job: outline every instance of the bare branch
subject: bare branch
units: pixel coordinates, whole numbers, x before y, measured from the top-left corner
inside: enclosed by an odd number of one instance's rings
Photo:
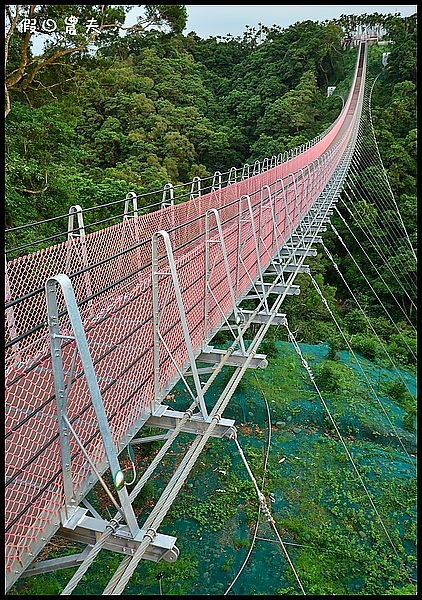
[[[27,193],[32,194],[39,194],[45,192],[48,188],[48,178],[47,171],[45,163],[44,165],[44,166],[45,187],[39,190],[33,190],[25,188],[21,188],[15,187],[16,190]]]
[[[5,100],[6,104],[5,109],[5,119],[9,113],[11,108],[9,92],[5,81]]]
[[[9,6],[6,6],[6,10],[8,14],[11,23],[10,28],[6,36],[5,43],[5,68],[6,68],[8,56],[9,45],[11,36],[16,27],[17,22],[19,15],[19,5],[16,5],[16,11],[15,16],[12,15]]]

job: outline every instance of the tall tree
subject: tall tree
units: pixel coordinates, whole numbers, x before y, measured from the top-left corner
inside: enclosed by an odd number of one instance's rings
[[[131,9],[133,5],[30,5],[6,5],[5,67],[5,117],[9,114],[11,107],[10,93],[13,91],[25,93],[29,90],[40,89],[50,89],[59,85],[64,81],[52,81],[50,75],[53,67],[64,68],[64,72],[69,73],[71,68],[70,56],[76,53],[87,53],[93,44],[100,45],[109,44],[118,36],[120,31],[145,31],[150,28],[168,26],[171,30],[179,33],[185,28],[187,13],[184,5],[138,5],[144,8],[144,15],[138,17],[136,25],[124,26],[126,13]],[[50,36],[43,52],[37,55],[33,54],[33,40],[37,32],[46,33]]]

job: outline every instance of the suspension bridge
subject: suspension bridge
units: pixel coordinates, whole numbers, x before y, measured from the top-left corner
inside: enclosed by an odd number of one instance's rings
[[[266,356],[257,351],[270,325],[288,325],[287,316],[279,311],[286,296],[301,293],[294,281],[299,273],[311,274],[305,258],[315,256],[341,193],[354,168],[353,158],[362,151],[360,128],[365,100],[366,48],[364,41],[360,46],[350,94],[338,118],[322,135],[294,150],[223,174],[217,171],[211,180],[193,179],[187,201],[176,203],[177,186],[165,185],[159,208],[146,213],[138,204],[140,197],[130,191],[125,200],[122,220],[87,234],[84,222],[85,209],[75,205],[69,210],[67,240],[6,261],[6,443],[5,452],[6,492],[6,591],[22,576],[73,566],[78,568],[62,593],[70,595],[103,547],[125,556],[103,593],[117,595],[123,592],[140,559],[176,561],[179,554],[176,538],[159,533],[158,529],[210,436],[236,438],[235,422],[222,416],[245,370],[266,367]],[[132,503],[182,430],[195,437],[144,524],[138,525]],[[119,457],[124,449],[152,439],[165,441],[130,493]],[[34,560],[56,533],[87,545],[81,554],[44,561]],[[103,519],[85,497],[97,482],[102,485],[117,513],[111,520]],[[183,381],[193,402],[185,412],[173,411],[165,401],[177,382]],[[210,411],[205,396],[224,366],[236,367],[228,383]],[[212,338],[222,329],[232,333],[233,343],[226,351],[213,347]],[[143,425],[166,431],[150,438],[135,438]],[[109,469],[116,493],[112,494],[102,475]],[[261,509],[270,515],[264,495],[257,489]],[[243,300],[255,300],[255,310],[242,309]],[[246,333],[253,323],[256,327],[252,342]]]

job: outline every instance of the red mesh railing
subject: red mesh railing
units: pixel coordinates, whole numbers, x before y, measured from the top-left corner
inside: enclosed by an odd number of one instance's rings
[[[205,212],[211,208],[219,208],[233,288],[239,298],[257,276],[258,264],[246,202],[242,201],[243,219],[239,241],[239,198],[248,193],[251,198],[254,222],[259,238],[259,261],[263,268],[322,191],[341,158],[350,136],[352,120],[349,108],[359,89],[357,85],[335,127],[315,146],[279,166],[196,199],[135,218],[126,219],[123,223],[8,261],[7,268],[9,290],[6,307],[6,545],[6,567],[11,570],[43,535],[49,523],[56,522],[64,501],[52,368],[49,343],[44,285],[49,277],[62,273],[70,275],[79,307],[110,427],[116,446],[154,403],[151,246],[151,236],[160,229],[169,230],[192,344],[197,351],[226,314],[231,313],[231,303],[220,244],[210,244],[211,285],[207,326],[204,332],[205,256]],[[77,358],[74,378],[67,402],[69,419],[96,464],[101,465],[105,455],[81,365]],[[162,305],[161,332],[178,366],[186,365],[188,356],[181,328],[174,290],[169,275],[159,275],[159,298]],[[92,473],[74,440],[70,439],[74,488],[79,495]],[[160,345],[159,385],[162,390],[178,374],[174,362]],[[75,342],[63,342],[64,373],[70,372]],[[61,319],[61,332],[71,334],[69,320],[64,313]],[[168,272],[166,255],[161,251],[159,272]],[[275,235],[269,207],[270,200],[274,205],[277,227]],[[63,299],[59,293],[59,311],[64,311]],[[295,172],[295,187],[290,172]],[[214,228],[212,238],[219,240]],[[316,162],[330,148],[324,158]]]

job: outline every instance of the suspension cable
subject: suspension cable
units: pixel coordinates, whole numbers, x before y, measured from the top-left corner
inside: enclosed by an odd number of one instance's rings
[[[401,213],[395,199],[394,193],[393,193],[386,170],[384,166],[376,136],[372,115],[372,92],[376,81],[381,73],[375,78],[369,96],[369,115],[372,133],[377,154],[382,167],[382,170],[395,207],[399,216],[400,221],[406,236],[408,242],[416,262],[417,262],[417,257],[402,218]]]
[[[334,225],[330,223],[332,229],[335,234],[352,259],[354,263],[357,267],[359,271],[364,278],[371,290],[374,294],[389,319],[392,323],[395,328],[400,335],[402,333],[394,321],[391,317],[388,311],[380,299],[378,295],[360,267],[356,261],[353,256],[349,251],[346,245],[337,231]],[[413,356],[416,361],[416,356],[406,341],[405,344]]]
[[[402,307],[398,301],[396,297],[392,292],[370,257],[344,218],[337,207],[336,205],[334,208],[337,214],[340,218],[362,251],[364,252],[365,256],[376,271],[378,276],[385,286],[401,311],[410,325],[414,330],[416,329],[414,325],[410,320],[407,314]]]
[[[288,335],[300,359],[302,364],[307,372],[310,379],[333,426],[342,445],[351,464],[368,498],[370,503],[393,550],[402,565],[402,563],[400,556],[394,543],[387,530],[383,520],[369,492],[357,466],[341,434],[329,408],[319,389],[309,365],[304,357],[296,340],[293,334],[290,330],[286,318],[285,325]]]
[[[266,406],[268,422],[268,436],[263,468],[263,474],[261,482],[261,493],[263,493],[265,479],[270,449],[271,445],[272,431],[271,416],[268,402],[264,392],[261,386],[258,377],[254,371],[255,378]],[[252,540],[246,556],[238,572],[226,590],[223,595],[227,595],[237,581],[246,566],[254,547],[257,537],[259,526],[261,512],[262,510],[260,502],[258,508],[258,513]]]
[[[361,230],[366,236],[369,241],[372,242],[372,246],[376,251],[379,256],[383,262],[383,266],[387,268],[410,301],[416,309],[416,307],[413,302],[407,291],[401,282],[398,278],[395,272],[391,267],[389,263],[387,258],[383,252],[379,247],[378,243],[368,235],[367,230],[369,231],[369,228],[364,222],[362,218],[360,222],[347,205],[343,198],[341,201],[346,208],[349,213],[356,222]],[[353,203],[350,198],[350,197],[345,189],[343,191],[349,200]],[[352,196],[354,193],[352,190]],[[361,225],[364,224],[364,227]]]
[[[349,351],[355,360],[369,387],[392,428],[399,442],[413,467],[413,462],[403,442],[389,416],[384,406],[380,400],[372,384],[369,379],[343,331],[328,303],[316,281],[312,275],[310,274],[311,281],[316,290],[321,298],[322,301],[327,310],[346,343]]]
[[[262,512],[267,518],[273,528],[290,567],[297,581],[303,595],[307,595],[306,594],[300,579],[294,566],[284,543],[278,531],[274,518],[273,518],[266,502],[266,498],[259,488],[255,478],[240,445],[236,433],[233,438],[243,462],[256,491],[261,506]]]

